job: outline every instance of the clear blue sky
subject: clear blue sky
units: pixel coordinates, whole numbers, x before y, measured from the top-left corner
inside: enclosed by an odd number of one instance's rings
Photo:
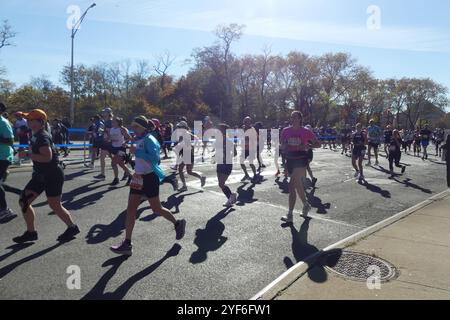
[[[0,64],[7,67],[9,79],[20,85],[29,81],[32,76],[46,75],[58,84],[61,67],[70,62],[70,32],[66,26],[69,15],[66,11],[70,5],[78,5],[83,12],[94,1],[98,4],[90,11],[76,37],[76,62],[90,65],[100,62],[146,59],[153,63],[154,56],[168,50],[178,58],[170,71],[179,77],[190,67],[184,63],[194,48],[209,45],[215,41],[211,31],[219,24],[235,22],[246,25],[246,34],[234,48],[237,54],[260,53],[264,45],[270,45],[273,53],[286,53],[295,49],[311,54],[342,51],[349,52],[362,64],[370,67],[377,77],[429,77],[450,88],[450,1],[434,0],[398,0],[394,1],[356,0],[128,0],[0,0],[0,19],[8,19],[18,34],[15,40],[16,47],[4,48],[0,53]],[[366,26],[369,15],[366,11],[371,4],[380,7],[380,30],[371,30]]]

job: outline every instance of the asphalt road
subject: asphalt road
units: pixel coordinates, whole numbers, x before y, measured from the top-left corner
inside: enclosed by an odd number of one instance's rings
[[[250,298],[293,265],[319,250],[418,203],[446,189],[445,166],[432,157],[427,161],[405,155],[402,160],[409,166],[404,176],[392,179],[379,167],[365,169],[367,184],[361,185],[354,179],[350,159],[337,152],[321,149],[316,152],[312,167],[319,180],[316,190],[308,195],[313,207],[311,219],[305,220],[296,213],[294,227],[282,225],[280,217],[286,214],[288,197],[283,180],[275,180],[273,160],[264,152],[264,159],[269,168],[262,172],[263,182],[256,184],[239,182],[243,175],[237,164],[229,180],[231,189],[239,193],[238,203],[233,209],[225,210],[222,206],[226,199],[216,185],[215,168],[207,158],[207,163],[198,165],[195,170],[204,173],[208,178],[205,190],[200,189],[200,182],[194,178],[188,178],[188,192],[174,194],[169,184],[162,187],[161,199],[176,216],[187,220],[186,237],[177,243],[172,224],[154,215],[146,203],[141,206],[134,234],[134,255],[127,259],[115,256],[108,247],[121,240],[124,234],[124,222],[128,191],[127,187],[111,188],[112,170],[108,170],[108,181],[95,180],[93,176],[98,174],[98,169],[87,170],[77,161],[70,161],[66,171],[64,204],[73,214],[82,232],[75,241],[61,245],[55,240],[66,226],[52,213],[42,196],[36,201],[38,241],[30,246],[15,246],[11,239],[25,231],[21,216],[0,224],[0,299],[206,299],[221,300]],[[7,182],[9,186],[21,189],[26,184],[32,172],[26,166],[11,173]],[[81,273],[81,289],[69,290],[66,285],[68,276],[67,268],[73,265],[79,266]],[[8,192],[7,199],[11,208],[19,213],[18,195]],[[386,158],[381,160],[381,166],[388,169]],[[318,283],[327,280],[317,276]],[[164,168],[169,169],[169,162],[165,161]],[[300,211],[302,207],[299,201],[296,208]]]

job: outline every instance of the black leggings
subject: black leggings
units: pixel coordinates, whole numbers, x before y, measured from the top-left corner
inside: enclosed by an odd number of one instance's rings
[[[394,161],[397,168],[402,168],[404,167],[400,165],[401,156],[401,152],[392,152],[394,153],[389,153],[389,167],[392,172],[394,168],[393,167]]]

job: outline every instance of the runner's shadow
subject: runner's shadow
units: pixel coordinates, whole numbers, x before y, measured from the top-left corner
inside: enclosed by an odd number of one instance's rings
[[[358,185],[359,184],[363,186],[367,188],[366,189],[372,192],[380,194],[383,197],[389,199],[391,198],[391,194],[388,190],[384,190],[377,186],[369,183],[365,180],[361,181],[358,181]]]
[[[438,165],[442,165],[445,166],[446,164],[446,162],[437,161],[435,160],[429,159],[429,161],[433,163]]]
[[[174,208],[177,210],[173,213],[176,214],[180,212],[179,206],[184,202],[184,198],[188,196],[194,195],[199,193],[203,193],[203,191],[199,191],[187,194],[181,193],[174,194],[168,197],[166,202],[162,202],[162,204],[166,209],[170,210]]]
[[[280,190],[282,190],[281,194],[289,194],[289,182],[287,177],[283,177],[285,178],[281,181],[280,182],[280,177],[277,177],[275,180],[275,182],[278,186]]]
[[[292,223],[283,225],[285,226],[289,226],[291,232],[292,238],[292,252],[296,261],[295,260],[295,264],[289,257],[285,257],[283,261],[287,269],[291,268],[296,264],[302,262],[308,263],[309,266],[308,271],[308,275],[311,280],[317,283],[322,283],[326,282],[328,278],[327,273],[323,266],[315,266],[308,261],[305,261],[307,258],[319,252],[319,249],[315,246],[308,243],[308,232],[311,219],[307,218],[303,223],[298,232],[295,227]]]
[[[102,187],[109,186],[109,184],[97,185],[99,186],[91,187],[93,186],[100,182],[101,181],[95,181],[85,185],[84,185],[69,192],[63,193],[62,197],[62,201],[64,205],[67,209],[70,209],[66,206],[69,205],[74,201],[76,196],[86,193],[87,193]],[[33,207],[37,208],[46,206],[49,203],[46,201],[38,203],[34,204],[33,203]],[[103,191],[100,193],[104,193]]]
[[[64,243],[58,243],[48,248],[33,254],[29,256],[10,264],[0,269],[0,279],[3,278],[18,267],[24,264],[40,257],[56,249],[62,245]]]
[[[207,260],[207,256],[208,252],[217,251],[228,239],[222,235],[225,229],[225,225],[221,221],[226,217],[232,212],[236,210],[232,208],[227,208],[219,212],[216,216],[215,216],[208,221],[204,229],[197,229],[194,244],[198,247],[197,251],[193,252],[191,256],[189,261],[193,264],[198,264],[203,262]]]
[[[105,242],[111,238],[115,238],[121,235],[123,230],[125,229],[125,223],[127,212],[126,210],[121,212],[117,218],[108,225],[99,224],[92,226],[85,238],[88,244],[97,244]],[[138,209],[137,214],[137,220],[140,216],[145,210],[151,209],[150,207],[146,207]],[[147,219],[143,221],[152,221]],[[152,220],[156,218],[156,215]]]
[[[6,192],[13,193],[20,196],[22,194],[22,190],[12,187],[4,183],[3,182],[3,187]]]
[[[325,214],[329,213],[326,211],[329,210],[332,204],[328,203],[323,204],[321,199],[319,197],[315,196],[315,193],[317,189],[314,188],[310,193],[306,192],[305,193],[308,200],[308,201],[313,208],[317,208],[317,213],[320,214]]]
[[[427,194],[432,194],[432,191],[428,189],[421,187],[415,184],[410,182],[412,180],[408,178],[402,181],[401,181],[397,179],[393,178],[393,180],[401,184],[405,185],[405,187],[412,188],[423,192]]]
[[[78,177],[86,175],[86,174],[90,173],[90,170],[88,169],[82,169],[84,170],[79,171],[69,174],[65,174],[65,181],[68,181],[73,180]]]
[[[1,256],[0,257],[0,262],[7,259],[8,258],[16,253],[29,247],[33,245],[35,243],[25,243],[23,244],[16,244],[6,248],[6,249],[10,249],[11,251]]]
[[[237,202],[238,200],[237,206],[244,206],[245,204],[249,204],[254,202],[258,200],[259,199],[254,199],[254,187],[257,186],[253,183],[251,183],[249,187],[245,190],[244,191],[244,187],[249,183],[244,183],[244,184],[240,186],[237,190],[238,195]]]
[[[179,244],[175,244],[162,258],[150,266],[129,278],[112,292],[105,292],[108,283],[117,272],[120,267],[129,257],[123,256],[111,259],[105,262],[102,267],[112,266],[99,280],[94,286],[81,300],[122,300],[136,283],[150,275],[164,263],[169,258],[177,256],[182,248]]]

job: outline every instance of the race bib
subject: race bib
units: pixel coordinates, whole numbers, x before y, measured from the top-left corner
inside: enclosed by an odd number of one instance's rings
[[[130,186],[131,189],[137,190],[139,191],[143,189],[143,180],[142,176],[135,174],[134,174],[131,181]]]

